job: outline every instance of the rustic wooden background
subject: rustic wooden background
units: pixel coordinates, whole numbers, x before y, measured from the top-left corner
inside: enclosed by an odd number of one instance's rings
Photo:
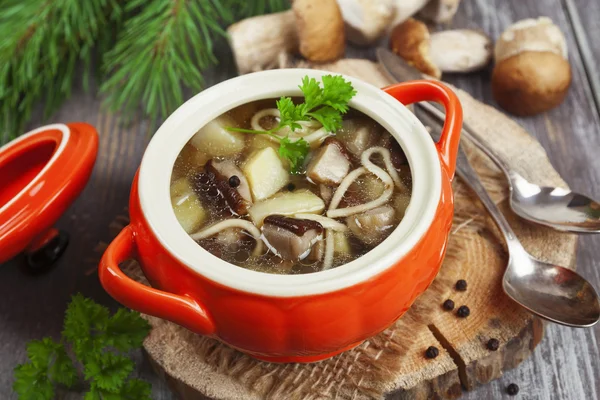
[[[112,307],[117,305],[101,288],[93,266],[94,249],[100,241],[109,241],[111,234],[108,224],[126,208],[131,181],[149,139],[147,121],[139,120],[128,126],[120,126],[112,116],[100,111],[100,100],[77,89],[71,99],[53,118],[51,122],[86,121],[96,126],[100,136],[100,148],[93,176],[81,196],[62,218],[58,226],[71,234],[71,244],[56,269],[40,277],[29,277],[20,270],[23,261],[20,257],[0,267],[0,360],[0,399],[17,399],[12,390],[12,370],[16,364],[25,360],[25,342],[48,335],[57,336],[61,329],[64,310],[71,294],[80,292]],[[556,169],[573,189],[600,198],[600,75],[597,67],[600,63],[600,0],[464,0],[452,26],[482,29],[495,38],[513,21],[528,17],[549,16],[560,26],[568,39],[570,59],[573,70],[573,84],[565,103],[555,110],[539,116],[518,120],[545,148]],[[502,378],[465,395],[464,399],[494,399],[506,397],[505,388],[512,381],[522,387],[518,398],[579,400],[600,398],[600,326],[585,331],[549,325],[544,339],[531,358]],[[583,236],[580,241],[577,269],[600,290],[600,236]],[[448,81],[469,92],[478,99],[493,105],[490,90],[491,68],[477,75],[445,77]],[[168,388],[154,374],[138,353],[139,367],[135,374],[153,383],[153,399],[174,399]],[[236,74],[230,57],[224,45],[220,50],[222,63],[220,68],[209,72],[209,82],[213,84]],[[348,55],[375,58],[372,49],[348,49]],[[37,119],[30,127],[39,126],[42,122]],[[74,400],[79,396],[66,395]]]

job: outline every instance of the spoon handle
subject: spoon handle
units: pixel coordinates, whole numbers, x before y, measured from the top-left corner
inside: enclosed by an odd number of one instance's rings
[[[514,232],[505,218],[491,198],[482,183],[478,175],[469,162],[463,149],[459,147],[456,166],[456,172],[475,193],[476,193],[502,233],[509,248],[509,251],[518,251],[523,249]],[[427,114],[419,113],[419,119],[427,126],[431,127],[434,131],[430,133],[433,137],[438,136],[441,128],[441,123]]]
[[[510,167],[505,163],[501,157],[479,138],[479,136],[473,133],[468,127],[463,124],[463,128],[461,134],[461,136],[466,138],[473,143],[491,159],[505,174],[509,180],[509,185],[512,171]],[[444,113],[431,103],[421,102],[423,103],[416,103],[417,106],[430,116],[435,118],[438,122],[438,125],[442,123],[445,119]]]

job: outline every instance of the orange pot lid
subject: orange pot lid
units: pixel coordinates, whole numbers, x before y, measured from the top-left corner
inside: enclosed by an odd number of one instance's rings
[[[40,255],[39,250],[57,237],[57,231],[52,227],[84,188],[91,174],[98,150],[98,136],[94,127],[85,123],[47,125],[31,131],[19,137],[0,148],[0,264],[23,252]]]

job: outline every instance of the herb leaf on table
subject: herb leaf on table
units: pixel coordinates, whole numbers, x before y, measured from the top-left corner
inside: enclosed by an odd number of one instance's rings
[[[151,386],[147,382],[129,378],[135,367],[134,363],[128,356],[126,352],[140,347],[150,330],[149,324],[136,312],[121,308],[112,316],[107,308],[96,303],[92,300],[76,294],[66,310],[61,342],[57,342],[50,338],[30,342],[27,347],[29,361],[16,367],[13,388],[21,400],[50,400],[54,398],[56,385],[71,388],[81,382],[77,367],[79,365],[90,387],[83,398],[92,400],[131,399],[141,400],[150,399]],[[75,363],[69,355],[68,348],[75,354]]]

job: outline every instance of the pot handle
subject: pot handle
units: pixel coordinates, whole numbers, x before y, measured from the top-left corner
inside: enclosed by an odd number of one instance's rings
[[[383,90],[405,105],[412,103],[426,101],[434,101],[443,105],[445,109],[445,120],[443,129],[439,140],[436,144],[437,149],[443,164],[446,169],[450,179],[454,178],[457,155],[462,127],[463,114],[460,102],[456,94],[447,86],[437,81],[427,80],[415,80],[396,84],[383,88]]]
[[[215,331],[214,323],[203,306],[190,297],[173,294],[144,285],[130,278],[120,269],[119,264],[128,259],[135,258],[135,233],[131,225],[127,225],[109,245],[100,262],[99,271],[99,278],[104,289],[117,301],[130,308],[143,313],[169,320],[194,332],[205,335],[212,335]]]

